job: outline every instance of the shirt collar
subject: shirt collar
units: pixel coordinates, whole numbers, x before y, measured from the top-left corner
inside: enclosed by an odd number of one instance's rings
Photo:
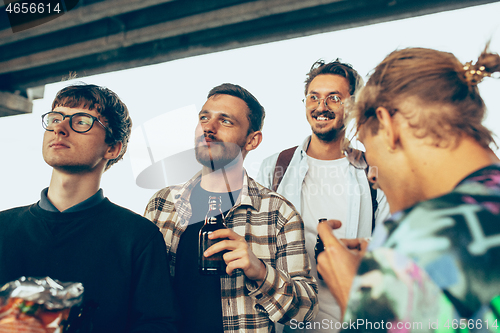
[[[307,136],[300,147],[301,149],[301,157],[307,157],[307,153],[306,153],[311,140],[312,135],[308,135],[310,136]]]
[[[344,155],[352,166],[353,166],[357,169],[364,169],[358,165],[363,164],[360,160],[364,160],[363,153],[363,152],[359,150],[354,148],[350,145],[349,146],[345,151],[344,149]],[[301,158],[303,158],[308,157],[307,152],[306,154],[309,144],[310,144],[312,135],[308,135],[305,139],[300,147],[301,147]]]
[[[68,213],[81,211],[95,206],[102,202],[105,198],[103,194],[103,190],[99,189],[94,195],[83,201],[61,212],[62,213]],[[51,212],[60,212],[50,201],[47,196],[48,188],[42,189],[39,205],[41,209]]]

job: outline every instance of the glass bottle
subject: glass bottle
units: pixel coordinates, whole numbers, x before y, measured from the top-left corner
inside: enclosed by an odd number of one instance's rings
[[[226,265],[222,257],[226,251],[222,251],[218,253],[214,254],[209,257],[204,257],[204,252],[211,246],[225,239],[226,238],[210,239],[207,237],[216,230],[226,228],[223,215],[221,209],[221,196],[209,196],[209,208],[205,218],[205,222],[199,233],[199,273],[203,275],[221,275],[226,273]]]
[[[324,244],[321,239],[319,235],[317,235],[317,238],[314,250],[316,263],[317,265],[317,258],[320,252],[324,251]],[[318,220],[318,224],[327,220],[326,218],[321,218]],[[317,273],[318,277],[320,280],[324,280],[323,279],[320,273],[318,272]]]

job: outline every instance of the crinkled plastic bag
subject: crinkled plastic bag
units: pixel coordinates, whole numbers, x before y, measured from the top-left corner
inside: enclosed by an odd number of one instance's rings
[[[84,289],[82,283],[68,282],[61,282],[47,277],[40,279],[29,277],[22,277],[19,279],[5,284],[0,290],[0,333],[22,332],[29,333],[48,333],[81,332],[78,330],[71,329],[73,317],[81,317],[81,307]]]

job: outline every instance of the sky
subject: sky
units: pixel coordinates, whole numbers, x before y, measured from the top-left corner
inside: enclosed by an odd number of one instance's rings
[[[40,116],[51,110],[51,103],[57,91],[76,81],[105,86],[117,93],[127,106],[134,124],[129,149],[123,160],[104,173],[101,183],[104,193],[111,201],[142,214],[148,201],[156,191],[166,185],[185,181],[201,168],[193,160],[194,131],[198,113],[210,89],[224,82],[236,83],[249,90],[266,109],[262,144],[246,157],[244,166],[251,177],[255,177],[263,159],[281,150],[300,144],[310,132],[302,102],[304,95],[304,80],[312,64],[319,59],[330,61],[338,58],[352,65],[364,78],[388,54],[395,49],[407,47],[426,47],[454,53],[461,62],[475,61],[488,40],[492,39],[490,50],[500,53],[500,25],[498,21],[500,2],[491,4],[332,32],[187,58],[149,66],[85,77],[81,72],[77,79],[46,85],[44,99],[34,101],[33,113],[0,118],[0,210],[31,204],[39,200],[41,190],[49,185],[51,169],[43,160],[41,149],[43,130]],[[485,125],[495,133],[500,144],[500,80],[486,79],[478,86],[488,109]]]

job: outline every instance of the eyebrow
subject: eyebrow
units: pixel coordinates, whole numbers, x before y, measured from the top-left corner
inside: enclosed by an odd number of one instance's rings
[[[235,120],[237,119],[233,116],[229,114],[215,111],[203,110],[202,109],[199,113],[199,116],[208,114],[215,113],[220,117],[228,118],[231,119]]]
[[[95,110],[85,109],[85,111],[79,111],[72,114],[83,113],[88,114],[92,116],[94,116],[94,115],[90,113]],[[49,112],[55,112],[60,113],[64,115],[68,115],[68,113],[63,111],[58,111],[54,109],[53,109]],[[100,113],[96,111],[96,116],[98,119],[101,115]],[[67,107],[70,109],[74,109],[76,108],[71,108]],[[60,106],[59,104],[56,108]]]
[[[326,94],[328,95],[326,96],[331,95],[339,95],[343,96],[343,94],[339,91],[332,91]],[[320,93],[313,90],[314,91],[311,91],[307,94],[320,94]]]

